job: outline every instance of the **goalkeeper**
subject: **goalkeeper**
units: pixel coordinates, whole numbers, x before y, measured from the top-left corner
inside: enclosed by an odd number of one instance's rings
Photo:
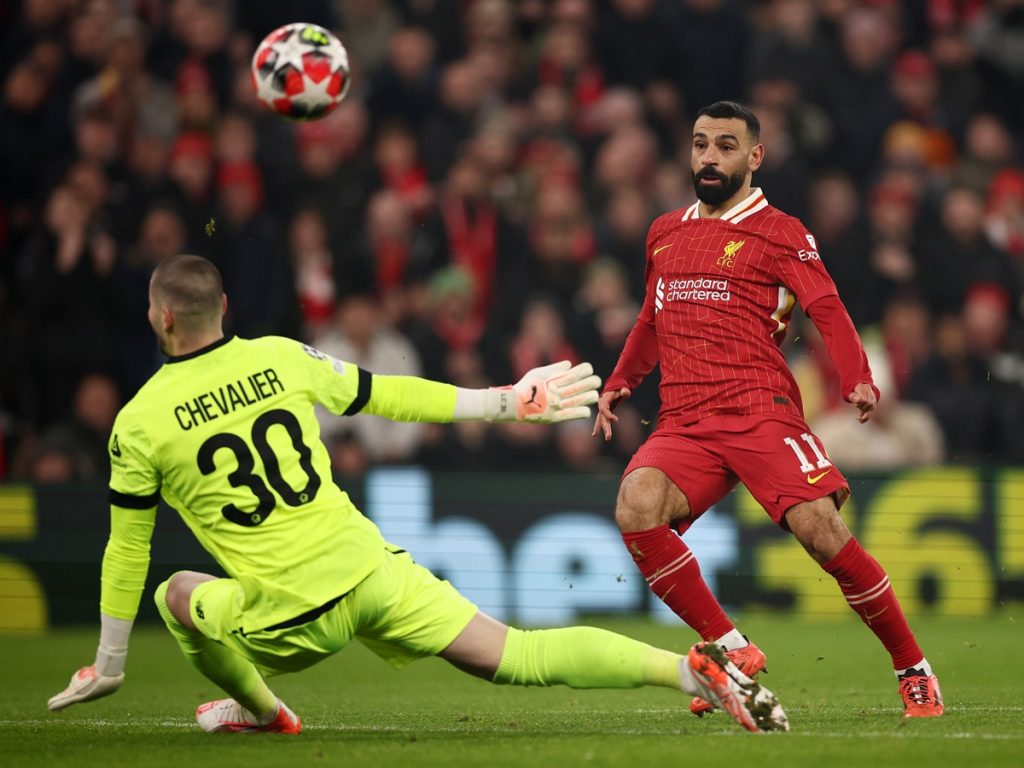
[[[302,721],[269,689],[265,678],[310,667],[357,639],[397,668],[423,656],[439,655],[457,667],[500,684],[625,688],[654,684],[683,690],[718,704],[748,730],[786,728],[785,716],[773,695],[743,675],[711,644],[696,646],[684,657],[593,627],[524,631],[511,628],[483,614],[454,588],[414,562],[407,552],[388,543],[334,482],[314,413],[315,401],[342,416],[365,412],[403,421],[510,420],[548,423],[588,417],[600,383],[589,364],[558,363],[532,370],[515,386],[473,391],[413,377],[377,376],[292,340],[272,336],[250,340],[224,336],[221,321],[228,305],[216,267],[199,256],[179,256],[160,263],[151,278],[148,317],[168,361],[118,414],[109,442],[111,530],[102,565],[99,644],[94,663],[75,672],[68,687],[48,700],[51,711],[111,694],[122,685],[130,632],[144,587],[158,500],[162,496],[228,574],[227,579],[196,572],[177,572],[155,590],[156,606],[188,661],[231,697],[201,705],[195,715],[204,731],[299,733]]]

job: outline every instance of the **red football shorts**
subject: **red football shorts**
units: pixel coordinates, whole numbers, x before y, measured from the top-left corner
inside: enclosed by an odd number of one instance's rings
[[[832,495],[840,508],[850,494],[848,481],[831,463],[821,442],[801,418],[776,414],[712,416],[685,427],[656,430],[633,456],[622,476],[640,467],[654,467],[665,473],[687,497],[691,512],[690,518],[680,522],[682,530],[726,495],[739,482],[743,483],[776,524],[782,524],[783,513],[796,504]]]

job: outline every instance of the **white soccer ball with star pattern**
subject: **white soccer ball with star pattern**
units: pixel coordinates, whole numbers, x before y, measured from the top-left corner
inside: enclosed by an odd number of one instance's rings
[[[259,100],[272,111],[290,120],[305,121],[321,118],[333,111],[347,94],[350,84],[349,61],[346,49],[334,34],[321,26],[309,23],[292,23],[277,29],[266,36],[252,57],[251,70],[255,89]]]

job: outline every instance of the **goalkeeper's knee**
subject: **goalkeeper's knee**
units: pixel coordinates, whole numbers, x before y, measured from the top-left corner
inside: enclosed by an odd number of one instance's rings
[[[155,591],[153,599],[158,611],[168,628],[174,634],[186,633],[191,634],[188,628],[175,616],[170,607],[167,598],[171,581],[174,577],[173,574],[170,578],[160,584]]]

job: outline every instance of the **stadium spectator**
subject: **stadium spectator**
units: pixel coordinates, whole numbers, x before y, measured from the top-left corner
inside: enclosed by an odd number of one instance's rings
[[[80,380],[74,394],[71,418],[63,425],[74,442],[77,451],[84,459],[82,478],[104,481],[108,478],[108,440],[116,415],[123,403],[115,380],[110,376],[99,373],[88,373]]]
[[[88,206],[82,195],[69,185],[55,187],[48,197],[43,220],[24,248],[20,260],[22,302],[25,309],[25,319],[32,332],[32,343],[29,347],[27,365],[30,378],[25,383],[26,396],[32,404],[29,411],[31,423],[42,425],[61,419],[69,413],[74,389],[80,377],[92,370],[109,368],[112,362],[110,345],[113,299],[111,277],[117,250],[115,242],[89,219]]]
[[[325,353],[370,371],[391,375],[420,376],[422,372],[418,354],[408,339],[387,326],[376,298],[371,295],[351,295],[339,306],[334,323],[312,339],[313,345]],[[420,423],[387,421],[374,416],[360,414],[341,421],[326,410],[318,407],[317,414],[323,439],[330,447],[346,433],[352,434],[371,462],[397,463],[406,462],[416,453],[422,440],[424,427]]]
[[[738,9],[723,0],[685,0],[669,8],[673,18],[671,33],[675,51],[686,56],[682,64],[672,66],[677,86],[683,95],[690,114],[701,105],[710,103],[720,98],[740,98],[745,92],[745,75],[748,70],[747,58],[749,49],[750,29]],[[638,0],[620,0],[624,4],[636,5]],[[724,51],[730,52],[726,57],[720,54]]]
[[[522,295],[514,295],[514,286],[521,286],[529,280],[524,274],[524,264],[530,256],[524,229],[511,221],[493,199],[484,162],[471,147],[458,157],[450,167],[442,189],[434,226],[440,230],[438,236],[451,264],[461,268],[472,277],[474,302],[470,325],[489,327],[492,333],[500,334],[517,326]]]
[[[334,316],[337,296],[335,278],[333,272],[334,259],[329,248],[326,223],[318,208],[306,207],[297,211],[291,221],[288,232],[289,247],[296,281],[295,288],[302,316],[304,337],[312,338],[320,333]]]
[[[87,463],[83,456],[77,451],[72,438],[59,428],[51,428],[37,440],[29,441],[24,448],[28,451],[26,471],[20,471],[17,463],[13,473],[14,478],[42,485],[53,484],[62,484],[89,479]]]
[[[984,86],[988,105],[1017,127],[1024,124],[1024,106],[1019,99],[1006,98],[1006,94],[1019,93],[1024,89],[1024,25],[1022,21],[1023,11],[1019,0],[992,0],[972,23],[969,32],[976,53],[979,78]]]
[[[428,116],[436,99],[435,42],[426,31],[417,27],[403,26],[391,38],[388,58],[371,76],[367,105],[377,126],[396,119],[410,125],[421,125]]]
[[[827,267],[856,326],[862,327],[876,323],[881,315],[881,291],[876,273],[866,267],[869,244],[867,226],[855,183],[849,174],[835,170],[820,174],[810,183],[810,194],[808,227],[815,235]]]
[[[217,172],[217,215],[207,231],[208,236],[206,249],[223,273],[225,283],[237,298],[235,304],[229,308],[229,326],[233,333],[246,337],[265,334],[298,335],[299,327],[298,306],[291,265],[285,256],[287,252],[286,237],[279,219],[263,208],[263,181],[259,167],[250,162],[233,162],[221,165]]]
[[[339,8],[339,34],[350,55],[350,62],[357,76],[377,69],[387,55],[389,41],[401,23],[401,18],[393,4],[383,0],[341,0],[333,4]],[[315,19],[308,15],[292,13],[281,24],[300,18],[317,23]],[[255,41],[262,37],[265,31],[254,36]],[[322,26],[332,27],[321,23]]]
[[[372,185],[394,193],[407,208],[417,222],[422,222],[434,201],[434,190],[429,182],[416,137],[411,128],[399,123],[392,123],[381,127],[378,131],[373,151],[376,175]]]
[[[54,151],[62,152],[68,143],[69,127],[61,123],[59,105],[51,98],[53,83],[39,67],[30,61],[23,59],[7,70],[3,83],[2,103],[0,103],[0,164],[4,168],[3,181],[0,185],[0,203],[9,213],[12,228],[25,232],[29,228],[33,213],[31,206],[36,205],[39,197],[49,191],[42,186],[44,180],[38,171],[52,164]]]
[[[462,14],[464,9],[460,0],[396,0],[395,5],[407,25],[427,30],[432,38],[437,42],[437,50],[438,60],[443,63],[448,63],[458,58],[465,53],[465,46]]]
[[[601,8],[594,33],[596,58],[609,85],[626,87],[640,93],[660,83],[671,82],[680,66],[678,59],[680,47],[672,35],[672,27],[664,6],[652,0],[614,0]]]
[[[637,254],[643,252],[647,227],[650,221],[653,208],[649,197],[640,189],[630,184],[613,188],[603,214],[598,217],[595,227],[596,248],[598,253],[612,259],[625,269],[626,274],[633,273]],[[631,285],[632,294],[642,296],[642,283],[637,277]]]
[[[529,278],[534,289],[550,295],[563,306],[568,304],[578,287],[584,265],[595,256],[595,241],[592,220],[578,188],[571,184],[547,184],[540,189],[535,200],[535,210],[529,233],[533,256]],[[529,287],[524,287],[518,295],[523,296]]]
[[[594,58],[584,29],[575,24],[561,22],[553,24],[545,34],[535,71],[532,76],[537,86],[546,86],[558,88],[568,96],[570,115],[570,128],[576,134],[584,138],[588,133],[587,111],[598,102],[605,90],[605,84],[603,74]]]
[[[167,175],[176,190],[186,227],[186,236],[190,243],[202,242],[200,236],[205,233],[216,211],[214,205],[215,183],[212,139],[207,133],[188,131],[179,134],[172,147],[168,159]]]
[[[464,267],[450,265],[434,272],[423,290],[413,289],[410,295],[415,297],[410,303],[410,313],[404,325],[417,348],[422,352],[425,365],[425,376],[439,380],[447,351],[476,350],[486,330],[474,308],[477,304],[476,283],[471,273]]]
[[[433,271],[444,265],[444,256],[436,233],[417,225],[409,207],[394,191],[380,190],[373,195],[367,206],[365,235],[362,239],[350,244],[343,268],[344,282],[348,292],[373,294],[385,305],[390,324],[397,326],[404,320],[410,309],[406,296],[412,287],[427,280]]]
[[[803,181],[811,175],[805,154],[801,152],[788,124],[787,115],[781,108],[755,104],[761,122],[763,139],[766,146],[771,147],[756,175],[755,182],[780,208],[801,219],[806,218],[808,207],[808,193]]]
[[[657,163],[657,140],[652,130],[640,125],[621,127],[604,139],[595,153],[591,178],[591,206],[602,208],[618,189],[631,187],[645,193],[649,188]]]
[[[372,155],[367,148],[368,124],[369,118],[365,105],[353,100],[342,104],[335,112],[320,121],[304,123],[297,128],[295,134],[295,148],[298,171],[292,204],[296,206],[314,205],[327,223],[331,249],[338,259],[364,236],[366,205],[372,191]],[[335,273],[339,280],[349,275],[339,261],[335,262]],[[357,283],[353,289],[361,290]]]
[[[162,261],[185,250],[187,244],[185,223],[178,209],[170,202],[159,202],[150,207],[143,215],[136,242],[121,251],[112,275],[114,287],[114,324],[113,343],[114,367],[121,393],[127,398],[131,397],[159,366],[161,357],[152,337],[152,331],[146,317],[148,283],[153,269]]]
[[[927,53],[917,50],[907,50],[900,54],[894,64],[890,89],[893,99],[894,115],[886,121],[891,124],[903,120],[911,120],[925,130],[926,159],[930,167],[948,168],[954,159],[953,136],[962,134],[962,126],[959,121],[960,116],[951,108],[942,102],[939,75],[931,58]]]
[[[1016,168],[1008,168],[996,173],[989,186],[986,211],[984,217],[985,231],[992,243],[1010,255],[1018,266],[1018,270],[1024,272],[1020,265],[1024,264],[1024,170]]]
[[[839,18],[839,46],[824,77],[827,86],[818,96],[835,129],[835,149],[843,148],[835,156],[836,161],[862,185],[866,174],[874,165],[880,141],[889,115],[887,102],[877,96],[888,92],[890,64],[897,45],[896,32],[887,22],[883,11],[878,6],[857,5]]]
[[[502,446],[494,426],[486,422],[464,421],[446,425],[425,424],[423,439],[417,459],[432,469],[449,470],[500,469],[507,457],[502,454]],[[444,353],[443,362],[436,380],[448,380],[457,386],[472,388],[485,388],[493,385],[493,381],[486,374],[484,358],[475,348],[463,347],[449,349]]]
[[[946,315],[935,320],[934,351],[914,373],[909,383],[906,395],[908,400],[924,403],[936,416],[944,432],[947,457],[952,462],[967,463],[997,454],[998,437],[999,432],[995,414],[997,410],[990,381],[990,371],[986,360],[968,346],[964,324],[960,316]]]
[[[994,174],[1014,163],[1017,149],[1005,123],[995,115],[989,112],[977,112],[967,121],[961,154],[953,173],[953,183],[966,185],[980,193],[986,193]]]
[[[824,87],[823,76],[830,63],[830,55],[826,42],[818,32],[818,18],[816,4],[811,0],[769,0],[762,20],[764,27],[751,41],[749,80],[757,81],[768,73],[771,78],[794,84],[794,91],[813,97],[821,93]]]
[[[919,202],[918,192],[905,177],[884,179],[872,188],[868,212],[869,242],[869,265],[877,293],[877,311],[872,320],[877,321],[885,304],[904,289],[913,284],[918,277],[918,266],[914,252],[914,241]]]
[[[468,58],[448,64],[441,72],[437,105],[431,112],[422,128],[423,159],[426,164],[430,179],[436,183],[442,179],[475,132],[487,94],[482,74]]]
[[[507,370],[518,379],[525,371],[565,359],[572,361],[583,359],[566,336],[561,305],[546,297],[537,297],[529,301],[524,308],[518,332],[511,340],[508,346]]]
[[[913,374],[927,360],[933,349],[931,333],[932,314],[927,305],[913,292],[896,298],[886,306],[880,328],[880,342],[884,349],[884,357],[892,382],[892,393],[894,397],[905,397]]]
[[[933,413],[925,406],[918,403],[903,401],[900,397],[883,350],[868,347],[872,371],[881,394],[874,416],[867,424],[860,424],[841,409],[834,409],[809,422],[815,434],[829,449],[829,459],[852,472],[889,472],[910,467],[933,466],[941,463],[945,457],[943,432]]]
[[[961,311],[968,288],[972,283],[985,282],[1003,285],[1013,306],[1019,306],[1021,278],[1008,254],[989,241],[984,231],[985,200],[971,188],[951,186],[944,194],[940,202],[939,220],[927,228],[917,251],[920,268],[917,282],[923,292],[927,306],[937,314],[956,314]]]

